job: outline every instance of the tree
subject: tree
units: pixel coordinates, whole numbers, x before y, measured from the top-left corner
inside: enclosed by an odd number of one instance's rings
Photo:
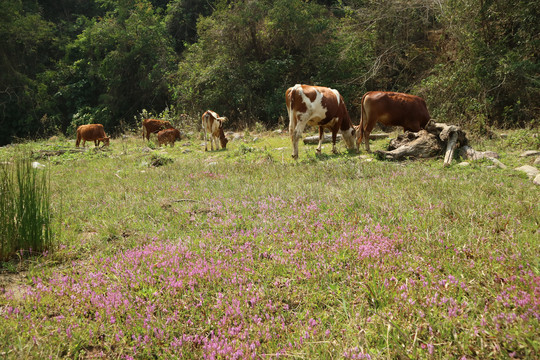
[[[103,123],[107,128],[118,128],[121,124],[134,125],[134,116],[144,108],[162,110],[167,104],[169,99],[167,77],[173,67],[175,59],[171,41],[160,18],[154,11],[150,3],[144,0],[120,3],[115,11],[86,28],[70,48],[68,56],[71,62],[69,76],[70,82],[65,85],[66,97],[78,106],[77,113],[79,117],[85,118],[84,114],[90,112],[92,120]]]
[[[44,98],[40,97],[42,85],[37,81],[37,76],[52,64],[48,53],[52,44],[53,25],[40,17],[36,4],[32,1],[7,0],[0,2],[0,129],[0,146],[8,143],[15,137],[25,137],[32,136],[40,126],[39,120],[45,115],[39,109]]]

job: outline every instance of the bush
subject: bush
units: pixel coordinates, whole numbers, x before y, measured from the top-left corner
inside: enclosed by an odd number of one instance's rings
[[[3,165],[0,171],[0,260],[7,260],[18,251],[27,251],[31,253],[41,253],[51,248],[52,233],[51,228],[51,213],[50,200],[51,194],[47,170],[34,169],[28,157],[15,158],[14,162]]]

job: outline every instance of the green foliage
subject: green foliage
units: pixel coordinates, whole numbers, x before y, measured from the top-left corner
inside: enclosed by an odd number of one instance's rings
[[[443,30],[441,37],[443,49],[440,54],[440,63],[418,89],[428,100],[434,113],[443,121],[450,122],[457,118],[473,126],[477,118],[486,119],[488,124],[506,127],[524,126],[526,124],[538,124],[538,99],[540,95],[540,84],[538,76],[540,69],[537,49],[540,44],[537,35],[540,30],[539,22],[531,19],[538,19],[538,7],[535,1],[519,1],[519,5],[500,0],[481,2],[458,0],[444,3],[440,19]]]
[[[153,153],[150,158],[150,162],[149,165],[155,167],[162,166],[170,164],[174,161],[171,157],[165,154],[155,153]]]
[[[293,0],[97,0],[93,1],[7,0],[0,2],[0,124],[0,145],[22,138],[42,137],[71,132],[81,122],[102,123],[110,134],[138,126],[136,116],[144,109],[157,115],[168,108],[172,118],[184,113],[189,113],[189,127],[197,130],[201,113],[209,108],[230,119],[228,126],[240,128],[259,122],[271,128],[287,116],[283,100],[285,90],[296,82],[333,87],[342,92],[352,117],[357,122],[361,97],[368,89],[409,92],[425,97],[434,119],[466,126],[479,134],[491,127],[537,127],[540,123],[539,37],[540,25],[537,1],[473,0],[434,1],[416,0],[321,0],[315,1]]]
[[[516,130],[510,133],[505,140],[505,144],[508,148],[515,149],[536,150],[540,150],[540,133],[538,130],[534,131],[529,129],[519,129],[521,130]]]
[[[51,209],[50,202],[51,194],[48,170],[33,168],[32,164],[28,157],[16,156],[13,163],[2,164],[0,170],[0,260],[7,260],[17,252],[25,255],[29,253],[42,253],[52,248]]]

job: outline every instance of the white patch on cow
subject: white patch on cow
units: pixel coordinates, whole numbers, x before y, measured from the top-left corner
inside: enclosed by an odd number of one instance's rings
[[[343,138],[346,144],[348,149],[354,148],[354,149],[358,150],[358,144],[357,144],[355,135],[353,135],[354,129],[352,128],[349,129],[341,132],[343,136]]]
[[[340,101],[340,94],[337,90],[333,89],[329,89],[335,94],[338,107],[339,107]]]
[[[326,117],[327,110],[322,104],[323,95],[320,91],[316,91],[316,98],[312,103],[310,100],[300,88],[300,93],[303,101],[306,105],[307,109],[305,113],[301,115],[301,119],[300,121],[305,123],[304,126],[307,124],[314,125],[318,125],[319,122]]]

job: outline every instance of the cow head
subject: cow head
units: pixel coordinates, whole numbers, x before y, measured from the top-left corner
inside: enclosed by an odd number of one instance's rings
[[[99,141],[103,142],[103,143],[102,147],[109,146],[110,144],[109,137],[106,137],[98,139],[98,143]]]
[[[227,138],[226,138],[222,129],[221,128],[220,135],[220,143],[222,148],[225,149],[228,142]]]
[[[350,127],[349,129],[342,131],[342,135],[346,145],[347,149],[351,150],[355,149],[354,150],[358,151],[358,144],[356,136],[356,131],[354,127]]]

